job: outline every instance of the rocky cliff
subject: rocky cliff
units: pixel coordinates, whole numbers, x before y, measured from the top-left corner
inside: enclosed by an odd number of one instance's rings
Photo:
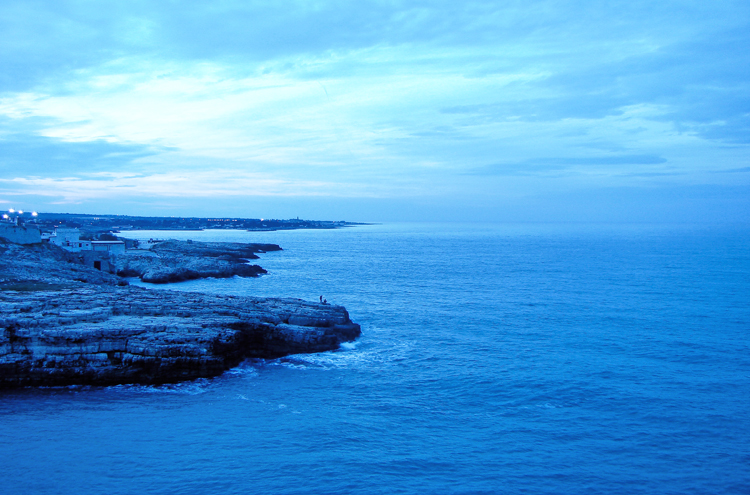
[[[289,354],[332,350],[360,336],[360,326],[352,322],[343,307],[306,302],[296,299],[274,299],[222,296],[161,290],[157,291],[120,285],[122,279],[75,263],[75,258],[53,247],[43,246],[28,247],[0,243],[0,388],[43,385],[143,383],[154,384],[214,376],[250,357],[272,358]]]
[[[214,376],[250,357],[272,358],[289,354],[326,351],[338,348],[341,342],[354,340],[360,333],[359,326],[351,322],[345,308],[291,299],[263,299],[247,297],[224,297],[201,294],[106,286],[71,288],[37,285],[34,290],[14,290],[12,286],[0,292],[0,387],[47,385],[140,383],[154,384]]]

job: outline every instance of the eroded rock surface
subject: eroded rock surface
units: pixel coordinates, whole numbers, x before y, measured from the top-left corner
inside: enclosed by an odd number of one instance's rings
[[[289,354],[327,351],[337,349],[341,342],[355,340],[360,334],[359,325],[353,323],[343,307],[305,302],[301,300],[222,296],[168,291],[155,291],[134,287],[91,286],[78,288],[26,291],[0,290],[0,387],[44,385],[143,383],[163,383],[218,375],[249,357],[273,358]]]
[[[148,251],[132,251],[114,258],[116,273],[121,276],[138,276],[143,282],[156,283],[166,283],[203,278],[227,278],[235,276],[254,277],[268,272],[259,266],[247,264],[248,260],[258,258],[257,253],[282,250],[278,245],[268,244],[218,243],[192,242],[170,240],[155,245]]]
[[[102,285],[128,285],[127,281],[114,275],[83,265],[81,253],[73,253],[66,251],[59,247],[48,243],[25,246],[0,240],[0,290],[10,284],[18,288],[27,283],[57,284],[67,287],[75,287],[83,283]]]
[[[352,322],[344,307],[286,299],[223,296],[162,290],[158,291],[129,286],[120,278],[82,265],[77,256],[50,245],[22,246],[0,241],[0,388],[84,384],[106,385],[125,383],[155,384],[214,376],[250,357],[274,358],[289,354],[335,350],[343,342],[356,339],[360,334],[360,326]]]
[[[168,240],[154,245],[151,250],[159,254],[167,254],[204,257],[209,257],[243,262],[252,259],[258,259],[257,253],[262,253],[282,250],[280,246],[273,244],[250,243],[210,242],[186,241]]]

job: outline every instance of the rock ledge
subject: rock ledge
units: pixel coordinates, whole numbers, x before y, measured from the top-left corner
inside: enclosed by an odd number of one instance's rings
[[[291,354],[336,350],[342,342],[354,340],[360,335],[360,327],[351,321],[344,307],[311,303],[295,299],[267,299],[152,290],[130,287],[97,286],[77,289],[21,291],[0,290],[0,388],[25,386],[86,384],[105,385],[124,383],[158,384],[218,375],[249,357],[273,358]]]
[[[217,278],[227,278],[235,276],[254,277],[267,273],[261,266],[248,264],[250,259],[258,259],[257,253],[282,250],[278,245],[265,244],[225,243],[168,240],[157,244],[147,251],[132,251],[114,257],[115,270],[118,275],[126,277],[137,276],[144,282],[160,284],[210,277]]]
[[[335,350],[343,342],[355,340],[362,333],[343,307],[288,299],[223,296],[132,287],[119,277],[84,266],[78,258],[53,246],[40,245],[26,246],[0,241],[0,389],[25,386],[108,385],[127,383],[158,384],[215,376],[251,357],[273,358],[291,354]]]

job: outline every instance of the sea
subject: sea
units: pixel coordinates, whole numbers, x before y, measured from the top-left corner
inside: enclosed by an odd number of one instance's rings
[[[0,494],[14,494],[746,494],[750,493],[750,226],[535,224],[364,224],[341,229],[252,232],[233,230],[183,231],[136,231],[122,234],[130,238],[275,243],[284,248],[253,261],[269,271],[259,278],[209,279],[157,286],[150,289],[297,298],[343,305],[362,328],[362,337],[334,352],[250,360],[216,378],[162,386],[73,387],[12,390],[0,392]]]

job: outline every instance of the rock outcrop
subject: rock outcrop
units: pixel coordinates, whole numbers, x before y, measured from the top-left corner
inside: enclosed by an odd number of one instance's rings
[[[104,385],[127,383],[158,384],[218,375],[249,357],[273,358],[296,353],[318,352],[337,349],[341,342],[355,340],[360,334],[359,325],[353,323],[343,307],[306,302],[295,299],[269,299],[221,296],[171,291],[156,291],[135,287],[87,286],[72,288],[37,285],[34,290],[0,290],[0,388],[25,386],[85,384]]]
[[[273,244],[251,243],[209,242],[187,241],[168,240],[154,245],[151,250],[161,255],[175,255],[217,258],[230,261],[244,262],[251,259],[258,259],[257,253],[263,253],[283,250],[280,246]]]
[[[65,287],[75,287],[83,283],[102,285],[128,285],[127,281],[114,275],[83,265],[81,253],[72,253],[52,244],[47,243],[25,246],[14,243],[0,241],[0,289],[9,284],[21,285],[38,283],[59,285]]]
[[[275,299],[223,296],[162,290],[156,291],[129,286],[121,278],[82,265],[76,256],[53,246],[42,245],[28,246],[0,243],[0,388],[27,386],[88,384],[103,385],[126,383],[156,384],[214,376],[250,357],[272,358],[290,354],[336,350],[342,342],[354,340],[360,335],[360,326],[351,321],[344,307],[302,301],[297,299]]]
[[[282,250],[279,246],[270,244],[211,243],[170,240],[156,244],[149,251],[131,251],[126,254],[113,257],[116,274],[123,276],[138,276],[143,282],[156,283],[168,283],[203,278],[227,278],[235,276],[254,277],[268,272],[259,266],[247,264],[248,260],[258,258],[257,253]]]

